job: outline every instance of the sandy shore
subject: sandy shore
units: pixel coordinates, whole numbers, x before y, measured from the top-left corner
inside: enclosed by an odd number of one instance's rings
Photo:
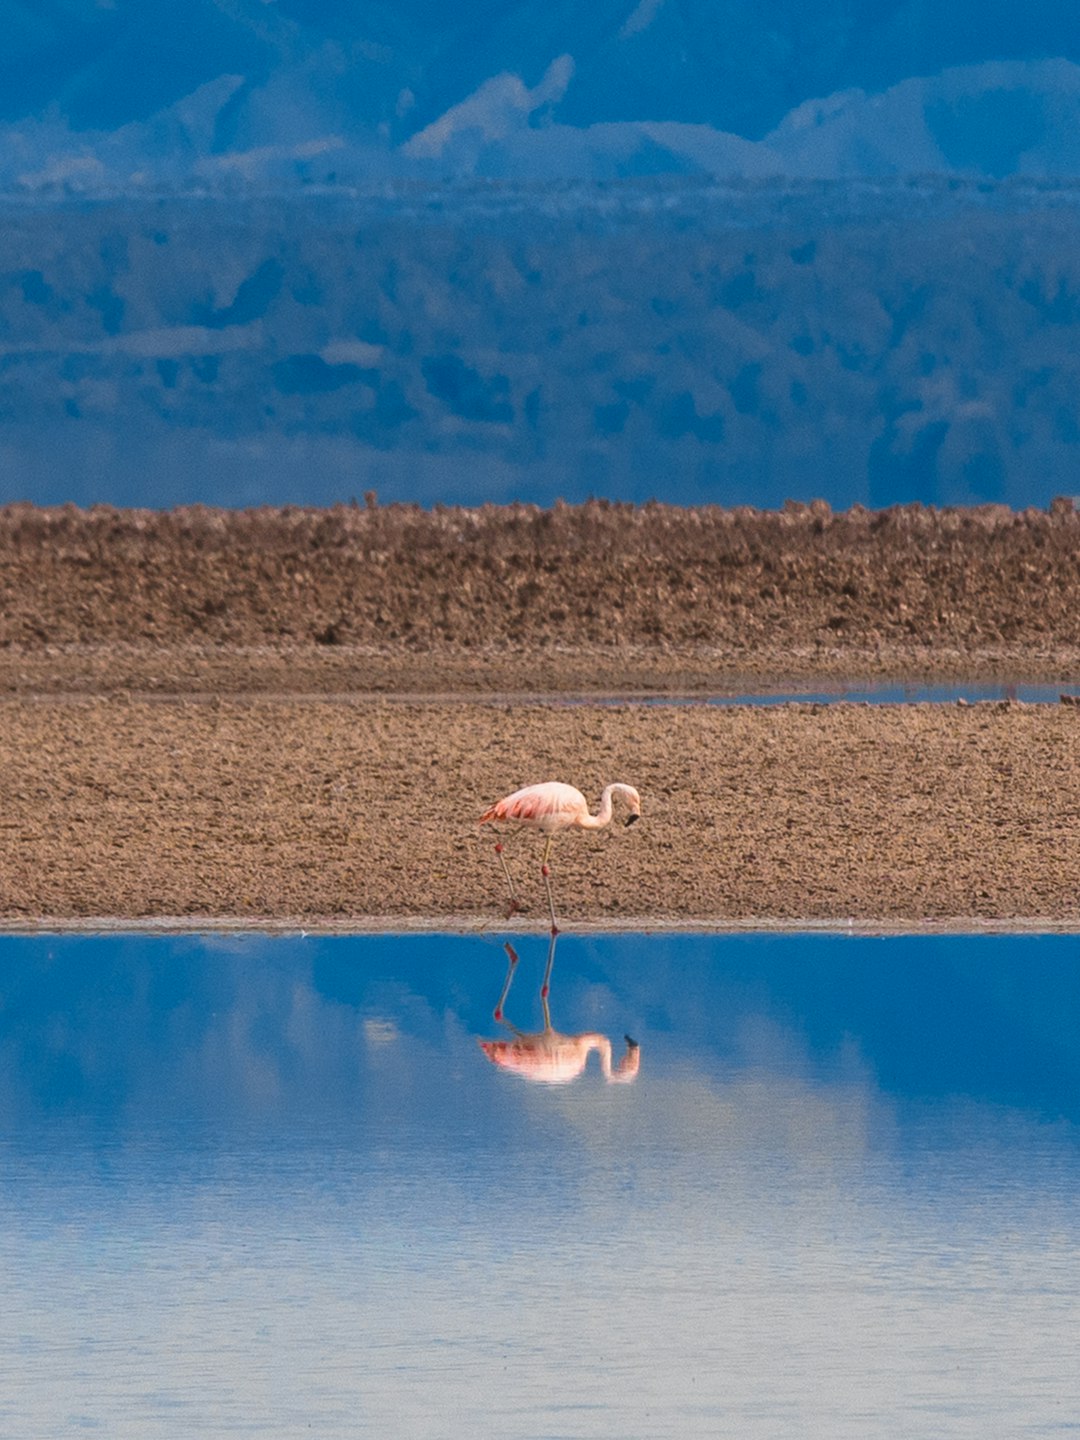
[[[561,777],[595,798],[609,779],[633,782],[645,797],[641,826],[563,837],[555,853],[555,890],[565,923],[1080,923],[1080,705],[995,703],[934,706],[785,705],[773,708],[588,702],[603,694],[697,695],[858,679],[989,678],[1049,680],[1080,689],[1080,515],[1063,504],[1050,513],[900,511],[832,516],[826,507],[797,507],[785,515],[627,507],[423,513],[414,510],[250,513],[0,510],[0,920],[15,925],[84,917],[220,919],[229,922],[501,924],[505,897],[489,834],[474,822],[487,803],[526,782]],[[534,924],[544,923],[535,836],[516,835],[507,846]],[[537,699],[540,694],[587,697],[574,706]]]
[[[2,704],[4,809],[0,912],[7,917],[180,915],[299,918],[423,917],[499,922],[505,896],[489,833],[474,823],[487,802],[531,779],[566,776],[594,797],[610,778],[632,781],[646,800],[642,825],[562,838],[555,855],[556,891],[565,920],[866,920],[1080,918],[1080,707],[1057,705],[712,707],[499,705],[267,700],[153,701],[95,698]],[[534,919],[543,917],[536,836],[521,834],[507,850]]]

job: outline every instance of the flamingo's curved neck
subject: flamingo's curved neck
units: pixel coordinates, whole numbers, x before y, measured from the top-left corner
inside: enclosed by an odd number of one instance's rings
[[[587,1040],[587,1053],[595,1048],[599,1051],[602,1074],[606,1080],[610,1081],[613,1075],[612,1062],[612,1047],[610,1041],[606,1036],[599,1034],[595,1034],[582,1038]]]
[[[636,1077],[639,1067],[640,1054],[638,1046],[628,1040],[626,1053],[616,1067],[612,1065],[612,1046],[610,1040],[602,1034],[596,1034],[581,1038],[589,1041],[589,1049],[595,1048],[599,1050],[602,1073],[606,1081],[620,1083],[630,1082]]]
[[[625,791],[627,787],[618,783],[614,783],[607,786],[602,793],[599,810],[595,816],[591,815],[582,818],[580,824],[581,828],[598,829],[606,827],[611,821],[613,812],[612,797],[616,791]]]

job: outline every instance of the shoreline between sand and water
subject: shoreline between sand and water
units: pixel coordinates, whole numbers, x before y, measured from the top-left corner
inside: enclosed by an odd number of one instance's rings
[[[162,936],[265,936],[286,939],[382,936],[476,937],[502,940],[523,935],[548,937],[546,923],[523,924],[520,916],[511,921],[455,921],[453,917],[367,918],[335,922],[312,920],[258,918],[165,916],[128,918],[101,916],[72,919],[37,917],[18,922],[0,918],[0,937],[20,939],[91,935]],[[577,922],[559,931],[559,939],[605,935],[739,935],[756,934],[882,937],[913,935],[1080,935],[1080,915],[1073,921],[1049,921],[1036,917],[1003,922],[961,916],[939,922],[917,921],[901,925],[867,920],[778,920],[760,917],[739,922],[671,921],[632,918],[606,923]]]

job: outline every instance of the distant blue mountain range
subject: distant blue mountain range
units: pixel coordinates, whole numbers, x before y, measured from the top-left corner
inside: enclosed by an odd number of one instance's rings
[[[45,204],[0,201],[0,498],[135,504],[332,502],[376,488],[383,500],[458,501],[608,498],[780,505],[788,497],[880,505],[902,501],[1039,503],[1080,492],[1080,244],[1080,189],[1015,181],[725,183],[657,178],[604,185],[459,185],[364,197],[310,194],[239,201],[187,197]]]
[[[1080,490],[1080,223],[1080,6],[1005,0],[930,5],[929,0],[521,0],[0,0],[0,499],[128,503],[326,501],[376,488],[386,500],[649,498],[778,504],[788,496],[881,504],[904,500],[1038,502]]]
[[[395,177],[606,178],[663,173],[832,178],[933,172],[1061,177],[1080,174],[1080,9],[1057,0],[1029,0],[1018,25],[1015,0],[935,6],[920,0],[693,0],[603,0],[437,5],[428,0],[183,0],[0,0],[0,188],[24,193],[354,185]]]

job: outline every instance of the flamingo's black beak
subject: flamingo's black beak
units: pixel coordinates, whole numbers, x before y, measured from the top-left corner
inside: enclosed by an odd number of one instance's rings
[[[625,824],[627,827],[633,824],[641,818],[639,813],[632,813],[626,818]]]

